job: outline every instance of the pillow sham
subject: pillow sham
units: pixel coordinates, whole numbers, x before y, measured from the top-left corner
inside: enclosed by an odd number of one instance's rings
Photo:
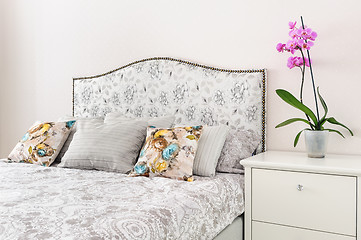
[[[154,126],[158,128],[170,128],[172,127],[175,120],[175,116],[166,116],[150,118],[151,117],[137,118],[138,119],[124,117],[123,113],[117,112],[112,112],[107,114],[104,120],[105,123],[115,123],[121,121],[138,120],[143,121],[147,121],[149,126]]]
[[[129,172],[132,168],[144,140],[146,132],[147,122],[143,121],[130,121],[111,124],[102,123],[104,122],[99,119],[94,119],[92,120],[78,120],[77,125],[77,130],[69,147],[58,166],[59,167],[86,169],[91,169],[124,173]]]
[[[45,166],[50,166],[55,160],[59,152],[67,138],[73,125],[74,125],[75,121],[68,121],[66,122],[50,122],[36,123],[30,128],[8,156],[8,160],[12,162],[23,162],[35,164]]]
[[[209,177],[215,175],[217,163],[224,145],[227,136],[229,131],[229,127],[225,125],[221,125],[217,126],[204,126],[201,136],[198,143],[198,148],[195,156],[193,168],[193,175],[205,176]]]
[[[193,163],[198,144],[198,142],[202,132],[203,126],[194,126],[190,127],[178,127],[165,129],[148,127],[146,141],[142,148],[138,161],[129,176],[159,176],[188,181],[193,181],[192,173]]]
[[[230,132],[227,137],[219,159],[216,170],[219,172],[236,173],[244,173],[243,167],[240,163],[240,160],[251,156],[257,148],[261,141],[261,136],[252,130],[237,129]]]

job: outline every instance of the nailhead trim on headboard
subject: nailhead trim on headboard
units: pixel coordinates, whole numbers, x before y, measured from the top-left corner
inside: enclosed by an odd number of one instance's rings
[[[120,70],[142,62],[162,60],[177,62],[197,67],[214,71],[233,73],[260,73],[263,75],[262,84],[262,147],[261,151],[265,151],[265,143],[266,145],[265,138],[266,130],[265,126],[266,120],[266,114],[265,110],[266,100],[266,69],[242,70],[233,70],[217,68],[191,62],[173,58],[167,57],[154,57],[152,58],[148,58],[136,61],[133,62],[103,74],[85,77],[81,77],[73,78],[73,116],[75,107],[74,102],[74,87],[75,81],[89,79],[93,79],[105,76],[113,73]]]

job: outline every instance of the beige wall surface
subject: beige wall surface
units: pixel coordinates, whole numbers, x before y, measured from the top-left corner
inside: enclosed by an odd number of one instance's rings
[[[289,70],[285,65],[289,54],[280,54],[274,49],[277,43],[288,39],[288,20],[299,20],[299,16],[303,14],[306,24],[318,32],[318,38],[311,52],[316,83],[320,89],[330,108],[330,115],[349,126],[354,132],[356,136],[343,139],[333,133],[330,138],[329,152],[336,153],[361,154],[361,134],[360,127],[361,115],[360,96],[361,80],[358,72],[361,65],[360,51],[361,25],[361,1],[355,0],[334,1],[318,0],[306,0],[299,2],[280,0],[269,1],[265,0],[185,0],[181,1],[169,0],[109,0],[105,1],[87,0],[0,0],[0,148],[0,157],[6,157],[18,140],[32,123],[38,120],[55,120],[59,117],[72,114],[72,77],[87,76],[106,72],[133,61],[154,56],[166,56],[188,60],[216,67],[236,69],[263,68],[268,69],[267,96],[267,144],[269,150],[286,150],[305,151],[303,138],[297,148],[293,148],[293,139],[297,132],[304,127],[301,123],[278,129],[273,128],[280,122],[291,117],[303,117],[301,113],[281,101],[275,94],[275,89],[284,88],[298,95],[300,80],[300,71],[296,69]],[[306,103],[313,107],[310,80],[307,74],[305,92]]]

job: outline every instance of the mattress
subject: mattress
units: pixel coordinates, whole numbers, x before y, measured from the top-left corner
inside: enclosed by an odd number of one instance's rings
[[[244,211],[243,176],[238,174],[217,174],[214,178],[196,177],[194,182],[186,182],[163,178],[129,177],[123,174],[107,172],[49,167],[43,167],[29,164],[7,163],[0,161],[0,239],[212,239]]]

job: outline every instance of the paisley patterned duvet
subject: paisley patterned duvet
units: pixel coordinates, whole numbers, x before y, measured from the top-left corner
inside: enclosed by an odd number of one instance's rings
[[[195,182],[186,182],[157,177],[152,179],[144,177],[129,177],[123,174],[97,171],[44,167],[29,164],[13,163],[5,163],[0,161],[0,239],[211,239],[243,212],[243,176],[238,174],[219,174],[213,178],[195,177]]]

